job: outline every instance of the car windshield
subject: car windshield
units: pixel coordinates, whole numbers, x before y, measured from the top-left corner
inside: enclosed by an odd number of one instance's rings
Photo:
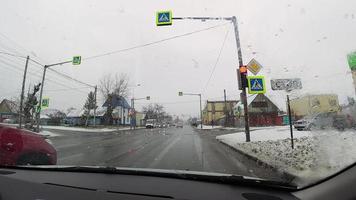
[[[15,1],[5,0],[1,5],[0,55],[0,166],[24,165],[97,166],[136,169],[167,170],[171,173],[185,172],[210,174],[215,173],[253,177],[285,183],[302,187],[324,179],[340,171],[356,162],[356,108],[355,100],[356,76],[356,1],[231,0],[215,1],[211,0],[189,1],[83,1],[43,0]]]

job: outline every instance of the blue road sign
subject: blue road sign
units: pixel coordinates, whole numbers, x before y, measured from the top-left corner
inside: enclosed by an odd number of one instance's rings
[[[264,76],[249,76],[247,77],[248,81],[248,90],[249,94],[262,94],[266,93],[266,87],[265,83]]]
[[[167,25],[171,25],[172,23],[172,12],[170,11],[158,11],[156,14],[156,25],[158,26]]]

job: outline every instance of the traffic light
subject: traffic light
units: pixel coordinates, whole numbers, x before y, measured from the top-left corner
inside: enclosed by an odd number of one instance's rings
[[[183,92],[179,92],[179,96],[183,96]]]
[[[150,100],[150,96],[148,96],[147,95],[146,100]]]
[[[245,88],[248,87],[247,76],[247,67],[245,66],[241,66],[240,65],[239,70],[241,81],[241,88]]]

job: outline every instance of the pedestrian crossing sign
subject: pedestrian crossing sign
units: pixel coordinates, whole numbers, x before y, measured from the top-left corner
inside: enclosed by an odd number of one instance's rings
[[[248,93],[251,94],[262,94],[266,93],[266,87],[265,83],[264,76],[249,76],[247,77],[248,81]]]
[[[172,11],[158,11],[156,14],[156,25],[159,26],[168,25],[172,25]]]
[[[48,97],[44,97],[42,100],[41,107],[43,109],[45,109],[49,107],[49,98]]]

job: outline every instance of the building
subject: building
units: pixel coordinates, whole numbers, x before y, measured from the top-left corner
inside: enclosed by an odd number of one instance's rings
[[[4,99],[0,104],[0,122],[3,122],[3,120],[8,119],[14,120],[14,122],[17,121],[19,108],[18,107],[15,102],[11,101],[7,99]]]
[[[135,114],[136,118],[136,126],[145,126],[145,114],[141,112],[137,112],[136,110],[136,116]]]
[[[131,108],[130,106],[124,97],[116,95],[113,95],[111,101],[111,102],[109,102],[108,98],[103,105],[103,107],[107,107],[111,103],[112,107],[113,107],[113,111],[112,115],[113,119],[113,124],[122,125],[130,125],[131,121],[130,120],[129,112]]]
[[[205,106],[202,112],[203,124],[210,125],[224,125],[225,123],[226,118],[229,118],[228,121],[232,116],[233,118],[233,110],[234,106],[239,102],[235,100],[227,100],[226,102],[224,101],[207,101]],[[225,116],[226,113],[228,117]]]
[[[84,109],[72,109],[66,116],[64,120],[64,122],[66,125],[73,126],[84,126],[86,122],[86,119],[84,115]],[[96,125],[100,125],[103,124],[103,118],[105,111],[106,113],[106,108],[100,107],[101,108],[97,108],[96,112],[95,123]],[[91,110],[90,112],[90,116],[87,123],[89,125],[94,125],[94,110]]]
[[[283,119],[284,113],[270,98],[263,94],[258,94],[253,97],[248,99],[249,122],[249,126],[268,126],[283,125]],[[236,122],[234,123],[238,126],[244,126],[244,109],[243,104],[239,102],[234,108],[234,113],[236,117]]]
[[[293,116],[297,119],[301,118],[305,116],[310,115],[317,113],[336,112],[340,110],[340,107],[338,97],[336,94],[322,94],[320,95],[307,95],[296,99],[292,99],[290,100],[291,112]]]

